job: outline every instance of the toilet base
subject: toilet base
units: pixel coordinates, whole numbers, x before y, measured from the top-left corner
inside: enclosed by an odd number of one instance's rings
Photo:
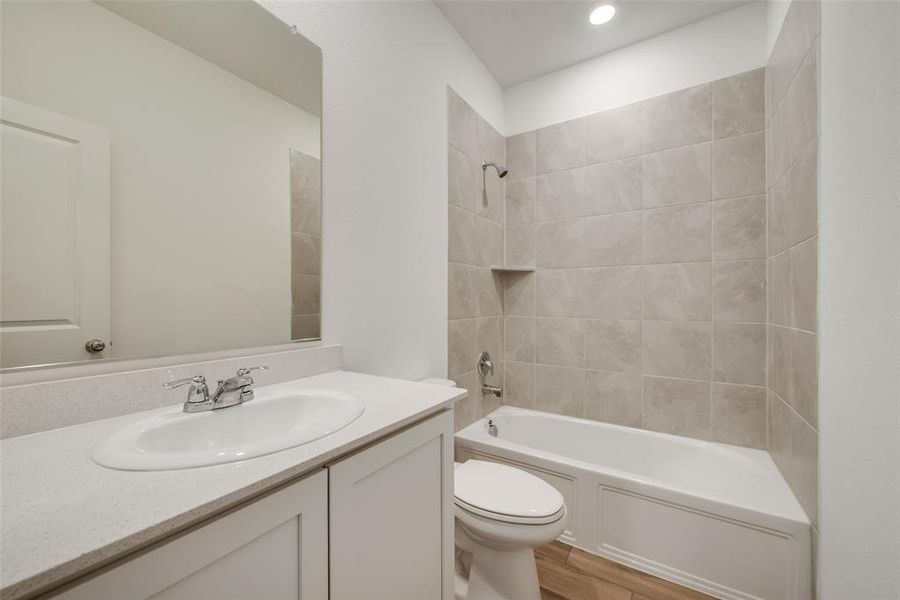
[[[541,600],[539,583],[533,549],[529,547],[499,549],[474,543],[465,530],[457,524],[456,531],[458,549],[470,556],[457,556],[456,566],[455,595],[456,600]]]

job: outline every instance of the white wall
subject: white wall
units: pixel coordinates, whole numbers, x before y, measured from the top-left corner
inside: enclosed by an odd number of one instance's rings
[[[288,148],[319,156],[319,119],[91,2],[3,2],[3,95],[109,128],[112,156],[111,208],[112,356],[142,357],[285,343],[290,339],[290,212]]]
[[[324,244],[323,334],[326,341],[343,344],[346,369],[409,378],[445,375],[447,367],[447,87],[448,83],[497,129],[502,131],[502,94],[499,85],[431,2],[262,2],[269,9],[322,48],[324,65],[323,152]]]
[[[821,135],[819,255],[820,366],[819,370],[820,484],[819,592],[825,600],[894,600],[900,597],[900,232],[900,25],[900,5],[896,2],[823,2],[821,6]]]
[[[764,66],[767,58],[767,14],[765,2],[754,2],[553,73],[507,88],[504,94],[505,118],[505,135],[511,135],[617,107]]]

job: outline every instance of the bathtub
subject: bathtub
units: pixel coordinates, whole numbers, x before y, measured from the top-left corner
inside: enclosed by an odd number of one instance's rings
[[[563,494],[569,511],[569,523],[560,540],[585,550],[722,599],[809,600],[812,594],[811,539],[809,521],[767,452],[505,406],[456,434],[456,461],[475,459],[490,460],[520,467],[547,481]],[[496,437],[487,432],[489,419],[496,427]]]

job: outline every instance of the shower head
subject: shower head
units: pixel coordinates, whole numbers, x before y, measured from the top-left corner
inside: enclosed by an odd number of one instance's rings
[[[496,170],[498,175],[501,179],[507,176],[508,171],[505,167],[495,164],[497,163],[482,161],[482,168],[485,173],[488,167],[492,167]]]

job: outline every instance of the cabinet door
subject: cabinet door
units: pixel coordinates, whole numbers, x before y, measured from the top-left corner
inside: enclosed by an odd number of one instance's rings
[[[453,596],[453,562],[452,413],[447,411],[329,467],[331,600],[451,600]]]
[[[327,547],[327,473],[323,470],[171,541],[63,592],[53,598],[68,600],[130,599],[179,600],[246,600],[250,599],[283,600],[326,600],[328,596]]]

